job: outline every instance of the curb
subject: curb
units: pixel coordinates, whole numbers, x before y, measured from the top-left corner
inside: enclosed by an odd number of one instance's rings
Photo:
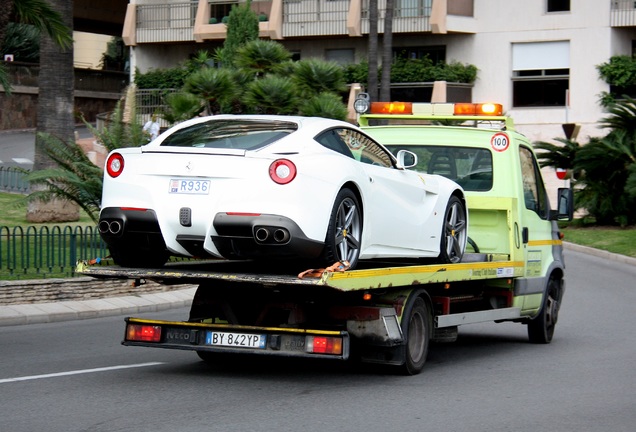
[[[564,241],[563,243],[565,250],[571,250],[602,258],[607,259],[611,261],[618,262],[630,265],[636,266],[636,258],[631,257],[602,250],[589,247],[567,242]]]
[[[173,308],[190,306],[197,287],[191,287],[183,290],[117,297],[77,301],[65,301],[50,303],[41,303],[5,306],[0,306],[0,326],[10,326],[58,322],[130,314],[161,311]]]

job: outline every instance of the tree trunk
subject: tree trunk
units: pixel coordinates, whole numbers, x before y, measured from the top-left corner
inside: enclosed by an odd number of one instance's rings
[[[42,33],[40,45],[40,62],[38,108],[37,113],[37,132],[33,170],[40,170],[55,167],[55,163],[46,155],[42,148],[42,141],[38,133],[48,133],[71,145],[74,141],[74,76],[73,49],[61,50],[46,33]],[[79,219],[79,208],[76,204],[56,199],[49,202],[35,201],[29,204],[27,211],[27,220],[34,223],[45,222],[58,222],[75,221]],[[71,32],[73,23],[73,0],[49,0],[51,7],[60,13]]]
[[[1,45],[5,37],[7,27],[10,21],[13,11],[13,4],[14,0],[0,0],[0,45]]]
[[[368,73],[367,92],[371,101],[378,101],[378,16],[378,0],[369,0],[369,29],[368,52]]]
[[[380,92],[380,100],[387,101],[391,101],[391,67],[393,59],[392,40],[392,29],[394,10],[394,0],[387,0],[384,21],[383,46],[382,67],[382,72]]]

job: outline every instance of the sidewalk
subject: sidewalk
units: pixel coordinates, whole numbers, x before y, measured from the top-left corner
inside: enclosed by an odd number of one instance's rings
[[[6,326],[54,322],[132,314],[161,311],[173,308],[190,306],[196,290],[195,285],[191,288],[175,291],[123,296],[89,300],[75,301],[65,301],[50,303],[39,303],[5,306],[0,306],[0,326]]]
[[[160,311],[174,308],[190,306],[196,290],[196,286],[183,290],[116,297],[78,301],[65,301],[50,303],[40,303],[6,306],[0,306],[0,326],[7,326],[65,321]],[[564,245],[566,250],[572,250],[615,261],[636,266],[636,259],[596,249],[565,242]]]

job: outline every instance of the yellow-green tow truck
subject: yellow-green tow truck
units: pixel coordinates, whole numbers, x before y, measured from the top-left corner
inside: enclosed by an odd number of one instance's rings
[[[464,187],[469,215],[469,245],[461,263],[440,265],[396,260],[361,262],[355,270],[341,271],[338,265],[299,277],[282,263],[278,269],[239,262],[172,263],[160,269],[132,269],[78,264],[79,273],[95,277],[158,281],[165,284],[198,284],[188,319],[179,321],[127,318],[123,345],[188,350],[194,351],[205,361],[213,362],[225,354],[282,356],[352,360],[393,365],[408,374],[417,374],[423,368],[431,341],[451,341],[456,339],[459,326],[473,323],[512,321],[527,325],[530,342],[549,343],[552,339],[565,287],[562,240],[555,221],[572,218],[572,193],[570,188],[559,189],[553,211],[531,143],[515,130],[511,119],[503,115],[500,104],[458,104],[374,103],[358,118],[360,127],[394,152],[406,149],[418,155],[414,169],[447,176]]]

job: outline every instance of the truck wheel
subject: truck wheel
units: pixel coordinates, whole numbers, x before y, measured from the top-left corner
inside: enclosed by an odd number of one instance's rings
[[[349,262],[351,270],[356,266],[360,252],[360,242],[362,235],[362,221],[361,210],[355,195],[351,190],[345,188],[340,191],[337,196],[332,210],[326,236],[323,257],[324,263],[330,265],[335,262],[345,260]]]
[[[414,375],[420,373],[426,361],[428,350],[430,330],[430,326],[429,313],[426,304],[422,298],[418,296],[415,300],[405,323],[403,327],[403,331],[406,338],[405,363],[402,367],[402,371],[408,375]]]
[[[558,314],[560,306],[559,299],[559,281],[554,278],[550,278],[540,313],[532,320],[528,324],[528,334],[530,342],[540,344],[546,344],[551,343],[558,318]]]
[[[465,251],[467,239],[467,219],[465,206],[459,198],[453,195],[449,199],[445,213],[444,220],[441,236],[440,252],[439,259],[444,263],[459,263],[461,260]]]

